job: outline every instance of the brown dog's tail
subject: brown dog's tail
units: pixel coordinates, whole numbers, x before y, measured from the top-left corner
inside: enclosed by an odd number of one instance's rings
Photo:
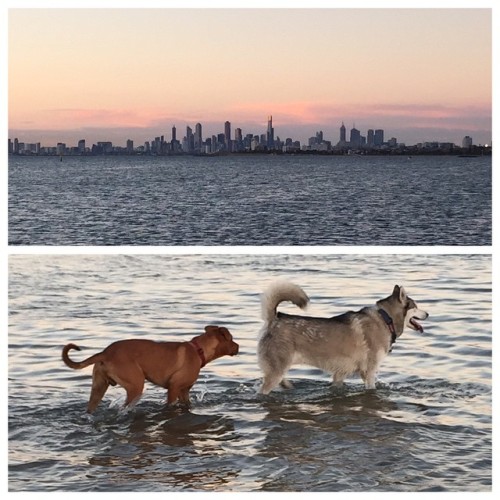
[[[93,364],[94,364],[102,358],[102,353],[98,353],[83,361],[79,362],[72,361],[69,357],[68,352],[71,350],[76,350],[80,351],[81,350],[77,345],[70,343],[63,347],[62,354],[62,359],[67,366],[73,369],[82,369]]]

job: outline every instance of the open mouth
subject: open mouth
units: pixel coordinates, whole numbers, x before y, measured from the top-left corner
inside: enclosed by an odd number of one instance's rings
[[[415,317],[411,317],[409,321],[410,325],[412,326],[414,330],[418,331],[422,334],[424,330],[422,326],[416,321]]]

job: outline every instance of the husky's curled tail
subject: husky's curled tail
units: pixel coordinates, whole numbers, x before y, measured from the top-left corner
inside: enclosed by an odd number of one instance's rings
[[[258,359],[259,365],[264,375],[263,385],[259,391],[266,394],[274,387],[279,384],[288,388],[292,385],[283,377],[291,365],[293,354],[293,340],[286,331],[280,332],[272,325],[277,318],[277,307],[282,302],[289,301],[303,310],[307,305],[310,299],[299,286],[284,280],[279,280],[270,286],[262,295],[261,300],[263,324],[258,345]]]
[[[349,311],[335,316],[325,317],[306,316],[276,312],[280,302],[289,301],[301,308],[305,308],[309,300],[304,291],[297,285],[283,281],[279,281],[266,290],[262,297],[262,314],[264,321],[257,349],[259,365],[263,373],[263,381],[260,392],[266,394],[279,385],[287,387],[291,385],[284,377],[291,367],[299,364],[312,366],[332,375],[335,386],[341,386],[346,377],[358,372],[367,389],[374,389],[378,368],[382,360],[390,351],[395,340],[400,337],[406,327],[415,331],[423,332],[423,328],[418,321],[427,319],[428,313],[419,309],[414,300],[407,295],[403,287],[396,285],[391,295],[357,311]]]
[[[306,308],[309,302],[309,298],[300,286],[284,280],[279,280],[270,286],[263,294],[261,299],[262,313],[262,317],[267,326],[275,317],[277,307],[281,302],[288,301],[302,309]]]

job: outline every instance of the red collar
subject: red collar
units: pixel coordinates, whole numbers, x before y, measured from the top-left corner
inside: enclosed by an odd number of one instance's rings
[[[201,360],[201,368],[205,366],[207,364],[203,349],[201,348],[195,339],[194,339],[189,342],[196,350]]]

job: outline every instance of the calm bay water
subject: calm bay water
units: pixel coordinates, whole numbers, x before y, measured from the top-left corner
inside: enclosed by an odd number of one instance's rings
[[[481,255],[106,255],[12,255],[9,260],[9,490],[20,491],[491,491],[491,256]],[[296,389],[263,396],[256,394],[260,377],[255,354],[260,321],[259,293],[279,276],[301,284],[312,299],[308,314],[329,316],[368,305],[390,293],[395,283],[401,284],[429,315],[424,335],[406,330],[382,365],[377,391],[365,391],[359,378],[348,379],[345,389],[332,389],[328,375],[302,366],[289,373]],[[78,372],[65,367],[60,359],[61,347],[73,341],[84,349],[73,357],[81,359],[122,338],[188,340],[212,322],[227,326],[241,346],[238,357],[220,359],[206,366],[192,391],[193,407],[188,411],[165,408],[165,391],[149,384],[136,408],[123,411],[124,390],[111,387],[94,416],[85,415],[90,386],[91,368]]]
[[[475,158],[440,157],[349,157],[249,155],[210,158],[184,157],[66,157],[62,163],[58,157],[35,158],[9,157],[9,244],[17,245],[491,245],[491,157]]]

